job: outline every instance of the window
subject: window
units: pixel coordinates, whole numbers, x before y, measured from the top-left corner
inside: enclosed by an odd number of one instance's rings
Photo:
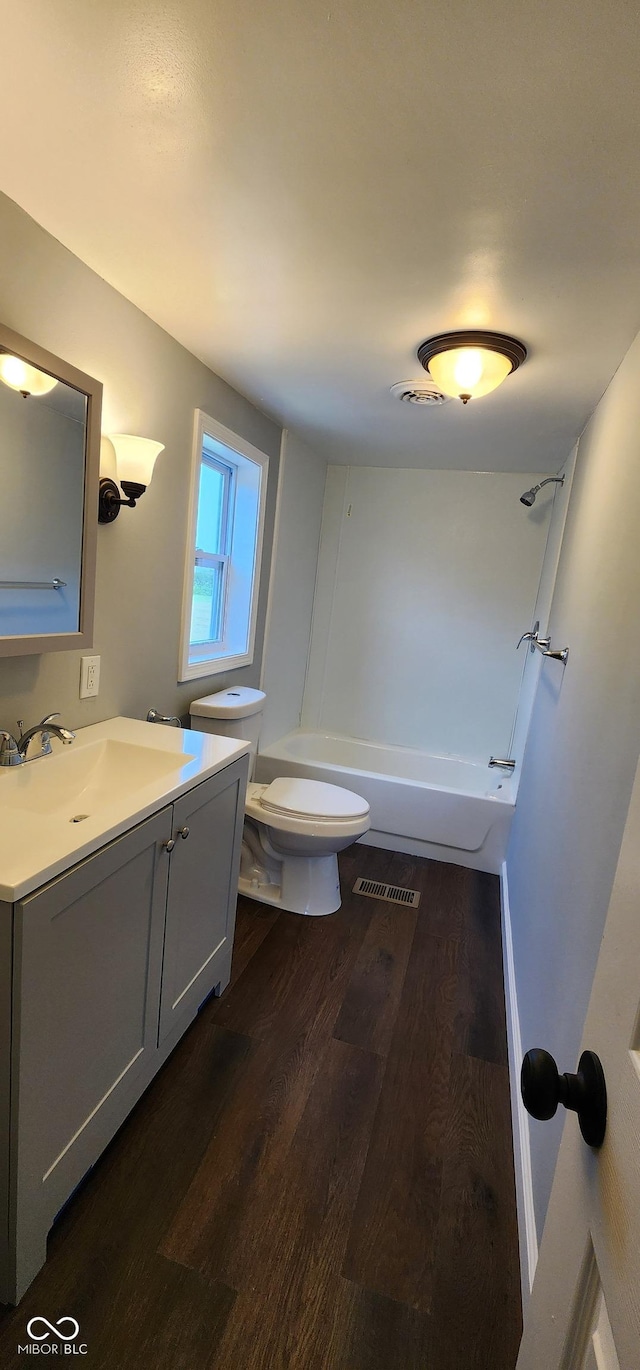
[[[196,678],[250,663],[253,657],[268,457],[200,411],[196,411],[181,642],[179,680]]]

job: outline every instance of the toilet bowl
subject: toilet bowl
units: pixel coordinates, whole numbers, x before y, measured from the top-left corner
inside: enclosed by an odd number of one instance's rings
[[[266,785],[252,781],[265,696],[264,692],[244,687],[217,692],[191,703],[191,726],[196,730],[241,738],[250,743],[252,753],[247,791],[239,884],[239,891],[254,899],[297,913],[320,917],[335,912],[341,904],[337,854],[362,836],[370,826],[369,806],[363,798],[341,787],[305,779],[279,777]]]

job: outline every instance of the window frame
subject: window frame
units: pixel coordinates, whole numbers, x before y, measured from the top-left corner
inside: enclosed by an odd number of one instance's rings
[[[232,670],[252,663],[254,658],[269,457],[240,436],[233,432],[201,410],[195,410],[184,572],[178,679],[182,682]],[[221,554],[203,554],[217,561],[226,559],[223,591],[222,636],[214,643],[191,643],[190,638],[196,558],[196,536],[201,464],[207,456],[216,466],[229,468],[230,482],[226,503],[225,526],[221,543],[227,549]],[[238,487],[244,479],[257,488],[250,497],[255,500],[256,526],[250,575],[249,603],[245,651],[234,650],[230,638],[234,591],[234,537],[239,504]],[[206,437],[226,450],[221,455],[204,452]],[[190,660],[192,648],[208,646],[212,647],[197,660]]]
[[[203,463],[219,471],[223,480],[222,513],[220,533],[220,545],[224,550],[214,553],[194,547],[193,580],[195,580],[195,571],[199,565],[209,567],[217,565],[222,566],[222,583],[220,591],[220,621],[221,635],[215,639],[209,638],[194,642],[191,639],[189,626],[189,648],[218,643],[224,644],[224,634],[226,619],[229,571],[231,560],[231,549],[233,526],[236,469],[226,461],[202,450],[197,472],[196,491],[194,543],[197,536],[197,521],[200,477]]]

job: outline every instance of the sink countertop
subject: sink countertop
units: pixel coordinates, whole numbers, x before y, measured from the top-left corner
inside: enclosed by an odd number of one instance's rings
[[[52,737],[53,754],[15,767],[0,768],[0,900],[11,903],[27,895],[242,756],[249,754],[249,742],[159,725],[121,716],[77,730],[75,742],[66,746]],[[73,821],[74,815],[87,813],[80,821]]]

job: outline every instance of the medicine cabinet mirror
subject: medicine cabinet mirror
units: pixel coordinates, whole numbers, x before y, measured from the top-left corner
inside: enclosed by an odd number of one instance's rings
[[[0,543],[0,657],[92,646],[100,444],[101,384],[37,345],[0,325],[0,461],[2,508]]]

